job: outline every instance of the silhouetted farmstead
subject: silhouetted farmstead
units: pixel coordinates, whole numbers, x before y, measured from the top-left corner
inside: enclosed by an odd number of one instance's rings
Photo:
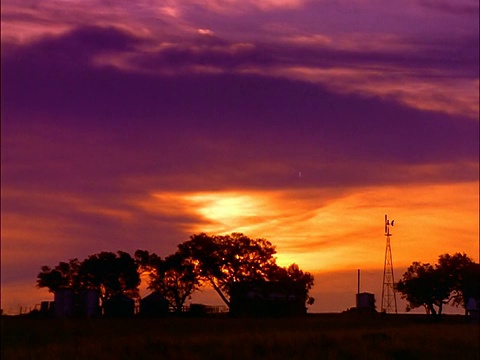
[[[160,317],[165,316],[169,313],[169,304],[167,300],[157,291],[155,291],[140,300],[140,316],[156,317]]]
[[[231,289],[230,308],[230,313],[235,316],[297,316],[306,314],[306,302],[307,296],[305,288],[302,284],[292,283],[286,284],[282,282],[255,281],[251,282],[240,282],[234,283]]]

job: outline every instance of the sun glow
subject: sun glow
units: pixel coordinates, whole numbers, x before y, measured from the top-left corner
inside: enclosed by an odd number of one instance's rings
[[[225,233],[230,232],[232,228],[239,229],[236,231],[245,230],[249,230],[250,227],[259,222],[264,222],[270,216],[274,216],[274,209],[268,207],[267,202],[268,195],[262,196],[258,194],[232,193],[227,192],[225,193],[204,193],[184,196],[183,199],[192,205],[202,217],[206,219],[211,225],[204,230],[206,232]]]
[[[233,232],[241,232],[251,237],[265,238],[277,246],[277,259],[279,264],[286,265],[294,262],[310,271],[339,270],[349,268],[374,268],[383,266],[385,240],[383,232],[383,218],[386,213],[397,222],[393,230],[392,245],[395,264],[402,268],[408,266],[412,261],[435,262],[438,255],[447,252],[465,252],[478,262],[478,183],[448,184],[450,185],[362,188],[345,194],[313,190],[290,190],[270,192],[239,191],[212,193],[185,193],[167,197],[157,193],[155,198],[174,203],[177,210],[189,211],[197,221],[193,221],[186,230],[192,233],[206,232],[212,234],[225,234]],[[168,208],[165,202],[160,208]]]

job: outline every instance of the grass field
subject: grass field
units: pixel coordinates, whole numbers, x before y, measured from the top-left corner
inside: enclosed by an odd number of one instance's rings
[[[23,317],[1,317],[1,355],[3,360],[14,359],[211,359],[480,359],[480,336],[478,323],[466,323],[462,317],[446,317],[440,322],[429,322],[424,317],[410,316],[400,316],[356,318],[340,314],[320,314],[302,318],[280,319],[187,318],[145,319],[140,318],[124,319],[38,319]]]

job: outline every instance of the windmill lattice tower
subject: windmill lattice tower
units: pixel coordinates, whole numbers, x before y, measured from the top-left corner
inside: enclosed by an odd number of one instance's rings
[[[389,227],[394,225],[394,220],[389,221],[387,215],[385,215],[385,227],[386,245],[384,265],[383,284],[382,290],[382,294],[381,311],[385,313],[397,313],[397,305],[394,284],[394,277],[392,255],[390,243],[390,236],[393,236],[390,232]]]

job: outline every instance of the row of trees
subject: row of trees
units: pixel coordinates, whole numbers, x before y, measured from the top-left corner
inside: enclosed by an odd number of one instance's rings
[[[456,306],[460,305],[466,308],[467,302],[470,298],[475,300],[477,305],[480,300],[480,264],[476,263],[465,254],[455,253],[453,256],[448,254],[440,255],[437,264],[432,265],[428,263],[413,262],[404,274],[402,279],[396,283],[396,289],[407,302],[407,311],[423,306],[428,314],[434,315],[442,315],[443,306],[448,304]]]
[[[77,259],[72,259],[67,262],[60,262],[56,267],[43,266],[37,277],[37,287],[47,287],[51,293],[64,288],[72,289],[75,293],[85,289],[97,289],[103,302],[117,295],[122,294],[134,298],[139,296],[140,275],[144,273],[149,274],[148,288],[161,293],[175,311],[180,312],[185,302],[195,291],[208,284],[215,290],[227,306],[230,306],[230,295],[233,284],[237,282],[262,281],[272,281],[281,282],[287,290],[290,284],[296,283],[290,288],[302,289],[302,293],[294,295],[301,296],[307,303],[312,304],[314,300],[308,293],[313,285],[313,276],[307,272],[303,272],[295,263],[286,268],[278,266],[275,259],[276,249],[270,242],[264,239],[252,239],[240,233],[222,236],[211,236],[203,233],[190,236],[189,241],[179,244],[175,253],[163,259],[159,256],[146,250],[137,250],[133,257],[128,253],[120,251],[116,253],[106,252],[91,255],[81,262]]]
[[[148,288],[161,293],[175,311],[180,312],[187,299],[197,290],[206,285],[210,285],[229,308],[232,286],[237,282],[268,281],[281,282],[284,289],[291,289],[307,303],[312,304],[314,300],[308,295],[314,280],[312,275],[299,269],[297,265],[293,264],[286,268],[278,266],[274,256],[276,252],[275,248],[269,241],[262,239],[252,239],[240,233],[222,236],[211,236],[201,233],[178,245],[177,252],[163,259],[159,256],[146,250],[137,250],[133,257],[125,252],[103,252],[89,256],[84,260],[72,259],[67,262],[60,262],[56,267],[43,266],[37,278],[37,287],[46,287],[52,292],[66,288],[78,293],[83,289],[94,289],[98,291],[103,302],[117,295],[122,294],[134,298],[139,296],[140,275],[144,273],[148,274]],[[407,311],[423,306],[429,314],[440,315],[447,304],[466,307],[467,301],[471,298],[478,302],[480,298],[480,265],[464,254],[456,253],[452,256],[448,254],[440,255],[437,264],[414,262],[403,275],[402,279],[395,284],[396,289],[407,302]],[[302,289],[302,293],[298,294],[298,288]]]

